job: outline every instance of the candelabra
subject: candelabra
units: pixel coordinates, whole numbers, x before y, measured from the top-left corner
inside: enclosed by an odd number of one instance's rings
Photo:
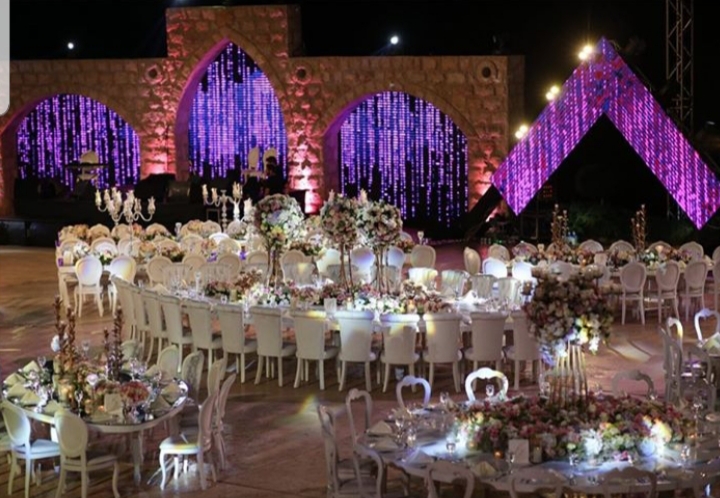
[[[644,251],[646,246],[647,229],[646,222],[646,209],[644,203],[634,216],[631,220],[633,240],[636,251],[640,253]]]
[[[128,225],[132,225],[135,221],[142,220],[148,222],[153,218],[156,209],[154,197],[150,197],[147,208],[148,214],[146,217],[142,212],[142,207],[140,199],[136,198],[133,191],[128,192],[123,200],[123,194],[116,188],[114,187],[109,190],[105,189],[103,196],[101,197],[100,191],[96,191],[95,198],[95,204],[99,211],[108,213],[116,226],[124,218]]]
[[[203,201],[205,205],[219,207],[221,208],[221,223],[223,231],[226,231],[227,227],[227,209],[226,205],[229,201],[233,206],[233,221],[240,221],[240,217],[239,213],[240,207],[240,202],[242,198],[242,188],[239,183],[235,182],[232,188],[232,196],[226,195],[226,190],[220,190],[220,195],[218,195],[218,190],[215,188],[211,188],[209,196],[207,185],[203,185],[202,188]]]
[[[565,246],[567,242],[568,226],[568,217],[566,209],[561,212],[559,206],[556,204],[553,211],[551,227],[552,239],[552,243],[558,248]]]

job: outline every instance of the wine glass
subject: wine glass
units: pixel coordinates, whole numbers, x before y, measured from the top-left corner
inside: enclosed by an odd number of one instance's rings
[[[508,468],[508,473],[511,474],[513,473],[515,460],[515,453],[512,451],[507,451],[505,457]]]
[[[486,386],[485,391],[486,389],[486,394],[487,398],[492,398],[495,394],[495,388],[494,384],[490,383],[489,382]]]
[[[418,231],[417,233],[419,244],[422,245],[424,240],[424,231]]]
[[[450,397],[449,393],[445,392],[441,392],[440,397],[440,402],[443,407],[447,407],[450,401]]]
[[[41,369],[42,370],[44,370],[47,362],[47,359],[45,355],[38,355],[37,359],[38,365]]]
[[[686,444],[682,446],[681,450],[680,457],[683,467],[687,467],[689,465],[691,457],[691,449],[690,445]]]
[[[228,300],[228,296],[224,294],[223,293],[220,297],[220,300],[221,304],[227,304]]]

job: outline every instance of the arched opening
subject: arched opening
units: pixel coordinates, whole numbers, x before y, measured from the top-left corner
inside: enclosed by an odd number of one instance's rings
[[[338,167],[337,185],[344,194],[354,196],[363,188],[372,199],[382,199],[399,207],[407,224],[427,227],[449,227],[466,211],[468,203],[468,165],[467,138],[450,117],[443,113],[430,103],[404,92],[389,91],[376,94],[362,101],[341,119],[334,134],[326,143],[325,154],[336,154]]]
[[[15,134],[16,156],[19,178],[29,182],[54,182],[58,188],[63,187],[69,190],[77,187],[77,171],[66,166],[77,163],[85,152],[94,151],[97,155],[98,161],[103,167],[98,170],[98,176],[92,183],[101,189],[109,186],[134,186],[140,178],[140,140],[133,128],[117,113],[97,100],[78,94],[58,94],[41,101],[18,123]]]
[[[280,104],[269,79],[248,55],[234,43],[228,43],[210,64],[200,80],[191,105],[188,128],[189,168],[191,174],[207,179],[216,178],[240,179],[241,170],[248,168],[252,150],[257,148],[261,169],[264,154],[275,152],[278,162],[285,172],[287,167],[287,136]]]

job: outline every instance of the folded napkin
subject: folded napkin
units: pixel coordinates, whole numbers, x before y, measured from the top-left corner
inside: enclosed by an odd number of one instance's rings
[[[43,369],[38,365],[36,361],[33,360],[23,367],[23,372],[27,373],[31,371],[39,372]]]
[[[25,378],[24,378],[20,375],[17,373],[13,373],[5,379],[4,383],[8,386],[14,386],[14,385],[19,383],[21,384],[25,382]]]
[[[429,464],[434,462],[434,459],[432,457],[420,450],[416,450],[408,457],[404,461],[407,463],[415,465],[424,465]]]
[[[707,419],[705,420],[711,423],[719,423],[720,421],[720,412],[711,412],[713,413],[708,413],[705,418]]]
[[[33,406],[37,405],[40,401],[39,396],[35,392],[31,391],[27,391],[20,400],[20,404],[24,406]]]
[[[152,404],[151,409],[155,411],[166,410],[170,409],[172,407],[170,403],[168,403],[164,397],[161,396],[156,398],[156,399]]]
[[[491,477],[497,475],[497,470],[489,463],[485,461],[481,461],[471,468],[472,473],[480,477]]]
[[[28,391],[22,383],[15,383],[9,390],[7,394],[8,398],[22,398]]]
[[[380,421],[374,425],[368,430],[368,434],[373,435],[391,435],[393,432],[391,426],[384,421]]]
[[[391,439],[387,438],[383,438],[374,444],[373,448],[378,451],[391,451],[398,450],[399,446]]]
[[[161,392],[162,397],[166,398],[168,401],[173,402],[179,398],[181,393],[180,389],[178,385],[174,383],[172,383],[163,388]]]
[[[720,352],[720,334],[716,333],[706,341],[703,345],[703,349],[709,353],[713,354]]]
[[[43,409],[44,413],[51,415],[54,415],[58,410],[62,409],[62,407],[57,401],[53,400],[52,400],[48,402],[48,403]]]
[[[147,369],[145,373],[146,378],[147,377],[154,377],[159,371],[160,373],[160,369],[157,365],[153,365]]]

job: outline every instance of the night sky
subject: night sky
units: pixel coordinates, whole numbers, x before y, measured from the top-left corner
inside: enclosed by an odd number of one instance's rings
[[[595,43],[601,35],[615,42],[625,51],[624,58],[648,80],[657,96],[665,84],[665,0],[573,0],[557,1],[532,0],[358,1],[335,0],[331,1],[301,1],[305,56],[412,55],[455,55],[520,54],[526,56],[525,116],[528,123],[533,121],[546,103],[545,94],[551,85],[563,83],[579,62],[576,54],[585,42]],[[166,55],[164,9],[170,6],[212,5],[246,5],[263,2],[182,0],[168,1],[142,0],[11,0],[11,58],[16,59],[61,58],[118,58],[161,57]],[[718,8],[710,1],[695,1],[695,129],[700,130],[707,121],[720,122],[720,74],[717,51],[720,46],[720,30],[716,25]],[[598,172],[606,168],[619,168],[632,184],[646,183],[648,170],[612,126],[601,125],[573,153],[561,170],[575,169],[574,163]],[[577,183],[583,175],[579,170],[565,176],[564,182],[581,197],[582,186]],[[402,39],[398,47],[391,48],[387,42],[394,33]],[[70,55],[66,47],[69,41],[75,42],[76,48]]]

